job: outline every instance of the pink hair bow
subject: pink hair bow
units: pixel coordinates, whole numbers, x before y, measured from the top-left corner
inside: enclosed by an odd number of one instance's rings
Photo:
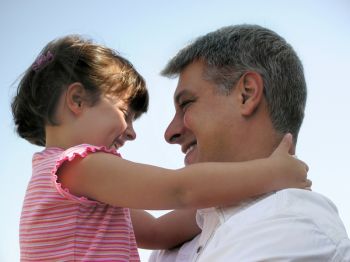
[[[49,51],[45,54],[47,55],[43,54],[41,55],[37,58],[32,66],[32,69],[35,71],[37,71],[49,62],[53,60],[53,54]]]

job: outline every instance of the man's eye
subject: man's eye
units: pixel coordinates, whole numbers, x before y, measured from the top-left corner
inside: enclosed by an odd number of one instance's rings
[[[184,101],[179,104],[181,105],[179,105],[182,110],[186,109],[193,101],[194,100],[184,100]]]

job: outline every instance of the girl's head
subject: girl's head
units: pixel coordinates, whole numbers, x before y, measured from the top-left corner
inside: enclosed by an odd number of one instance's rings
[[[115,101],[122,100],[127,104],[129,109],[135,113],[135,119],[148,110],[148,94],[144,79],[134,68],[130,62],[120,56],[111,49],[94,43],[77,35],[72,35],[54,40],[46,45],[32,65],[28,68],[19,84],[17,93],[12,102],[12,111],[17,131],[21,137],[36,145],[45,146],[46,142],[45,126],[58,126],[57,108],[61,98],[72,84],[77,83],[82,87],[84,95],[84,104],[92,107],[98,104],[103,99],[108,98]]]

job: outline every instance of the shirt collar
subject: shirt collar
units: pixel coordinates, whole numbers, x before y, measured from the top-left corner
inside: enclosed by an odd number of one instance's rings
[[[259,197],[253,198],[251,198],[245,201],[243,201],[238,204],[230,206],[201,209],[198,209],[196,218],[198,226],[203,229],[204,221],[206,220],[215,217],[219,220],[220,224],[224,223],[233,216],[243,211],[256,203],[261,200],[269,196],[274,193],[270,193]]]

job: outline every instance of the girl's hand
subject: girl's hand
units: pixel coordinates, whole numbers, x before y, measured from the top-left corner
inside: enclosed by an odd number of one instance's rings
[[[292,135],[289,133],[284,136],[282,140],[278,146],[269,158],[270,162],[271,160],[272,168],[277,168],[280,176],[277,180],[278,183],[282,183],[281,186],[284,187],[289,187],[305,189],[311,190],[311,186],[312,184],[311,180],[307,179],[307,173],[309,169],[306,163],[298,159],[293,155],[289,153],[293,146]]]

